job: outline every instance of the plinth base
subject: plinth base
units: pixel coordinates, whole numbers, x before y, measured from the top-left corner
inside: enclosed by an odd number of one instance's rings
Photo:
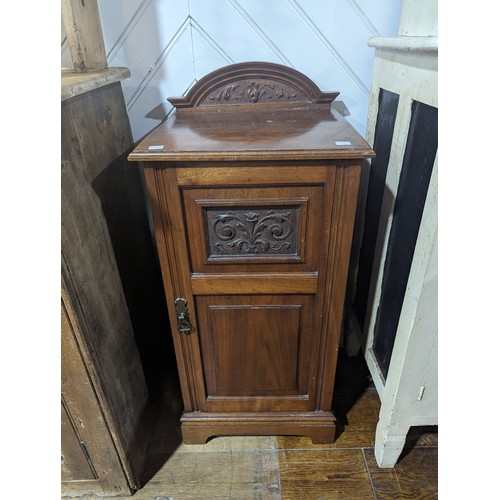
[[[278,435],[295,435],[309,437],[314,444],[327,443],[333,443],[335,435],[335,418],[332,412],[316,412],[294,413],[215,413],[193,412],[184,414],[181,419],[181,427],[184,444],[205,444],[209,437],[218,436]]]

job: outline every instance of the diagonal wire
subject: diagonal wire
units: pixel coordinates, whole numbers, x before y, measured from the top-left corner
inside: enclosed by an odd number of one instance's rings
[[[291,67],[294,67],[291,62],[287,58],[267,35],[241,6],[236,0],[226,0],[233,8],[247,23],[254,31],[266,44],[271,50],[280,60],[284,64]]]
[[[134,105],[148,85],[151,80],[156,74],[161,67],[173,47],[183,33],[190,25],[190,16],[188,15],[177,31],[161,52],[159,56],[153,64],[148,72],[144,77],[135,91],[127,103],[127,109],[130,110]]]
[[[380,37],[381,35],[379,31],[376,28],[368,17],[357,3],[356,0],[347,0],[349,4],[350,4],[352,8],[357,14],[365,25],[366,25],[368,29],[372,34],[372,36],[375,36]]]
[[[331,55],[338,63],[346,73],[360,89],[367,98],[370,94],[370,91],[349,65],[342,57],[339,52],[335,49],[331,43],[319,29],[317,26],[302,8],[296,0],[288,0],[288,2],[293,9],[302,20],[319,40]]]
[[[107,55],[107,60],[110,61],[115,57],[117,53],[123,45],[131,33],[133,29],[137,24],[153,0],[143,0],[132,16],[131,18],[118,38],[111,48]]]
[[[191,22],[192,28],[196,30],[215,51],[229,64],[235,63],[234,61],[214,39],[214,38],[209,35],[195,19],[191,18]]]

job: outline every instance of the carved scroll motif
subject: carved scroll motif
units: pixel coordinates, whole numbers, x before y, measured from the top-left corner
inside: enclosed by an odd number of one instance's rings
[[[253,104],[257,102],[265,96],[268,99],[275,100],[296,98],[297,94],[289,91],[275,84],[265,83],[252,81],[246,85],[234,84],[228,85],[208,97],[212,101],[234,101],[245,100]]]
[[[305,75],[292,68],[278,64],[263,62],[246,62],[229,65],[207,74],[195,83],[184,97],[172,97],[167,100],[179,110],[210,107],[217,108],[226,106],[249,105],[260,107],[266,105],[285,105],[289,103],[297,104],[301,106],[330,106],[331,102],[338,96],[339,92],[322,92],[312,80]]]
[[[292,212],[277,213],[273,210],[268,210],[263,213],[251,212],[244,212],[238,213],[232,212],[216,215],[212,220],[212,235],[211,248],[217,254],[264,254],[269,253],[292,254],[296,253],[296,239],[294,231],[294,218]]]

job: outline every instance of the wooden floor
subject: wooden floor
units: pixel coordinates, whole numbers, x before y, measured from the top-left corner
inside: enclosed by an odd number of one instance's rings
[[[362,357],[348,358],[341,353],[337,375],[334,407],[338,423],[338,436],[333,444],[313,446],[308,438],[296,437],[215,437],[205,445],[182,445],[178,419],[181,410],[179,396],[174,390],[163,399],[144,476],[144,487],[133,496],[133,500],[236,499],[292,499],[296,500],[315,499],[437,499],[437,427],[425,428],[412,428],[408,436],[407,445],[396,467],[392,469],[379,469],[373,453],[375,431],[380,404],[376,390],[368,379],[368,373]]]

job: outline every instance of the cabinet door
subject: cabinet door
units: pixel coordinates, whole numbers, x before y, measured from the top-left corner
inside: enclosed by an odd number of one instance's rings
[[[322,379],[325,363],[325,322],[322,314],[333,201],[334,170],[323,167],[263,169],[252,177],[252,169],[243,167],[219,168],[146,170],[152,200],[156,231],[173,325],[174,339],[181,376],[187,411],[238,412],[311,411],[319,408],[318,381]],[[175,319],[174,299],[179,296],[186,299],[191,321],[191,332],[179,333]]]
[[[319,337],[317,323],[314,318],[315,300],[313,296],[303,295],[229,295],[195,296],[198,326],[200,338],[207,400],[206,406],[208,411],[310,411],[315,392],[314,377],[309,376],[315,371]]]
[[[317,311],[318,271],[321,260],[320,237],[324,223],[322,186],[297,186],[275,187],[262,185],[239,188],[191,188],[182,190],[188,250],[192,269],[191,280],[200,342],[207,411],[311,411],[314,400],[320,326]],[[302,291],[297,286],[297,282],[302,282]]]

